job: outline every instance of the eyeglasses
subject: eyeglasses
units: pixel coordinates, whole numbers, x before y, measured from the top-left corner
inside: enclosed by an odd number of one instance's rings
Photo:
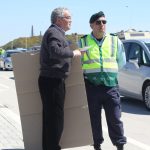
[[[64,16],[60,18],[64,18],[70,20],[71,20],[71,16]]]
[[[96,25],[106,24],[108,22],[105,20],[97,20],[96,23]]]

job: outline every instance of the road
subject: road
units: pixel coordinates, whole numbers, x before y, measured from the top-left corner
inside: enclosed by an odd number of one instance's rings
[[[0,104],[4,105],[4,106],[9,108],[15,112],[15,113],[19,114],[19,112],[17,98],[15,86],[14,75],[13,76],[13,71],[0,71]]]
[[[150,150],[150,125],[149,127],[150,121],[150,111],[147,111],[143,103],[139,101],[132,99],[126,98],[122,98],[122,119],[124,123],[125,132],[125,136],[126,134],[128,140],[128,144],[126,146],[126,150]],[[19,111],[18,106],[17,97],[16,93],[14,76],[12,71],[0,71],[0,104],[10,109],[19,116]],[[114,149],[113,145],[111,149],[106,148],[110,145],[112,145],[110,141],[108,135],[107,130],[107,126],[105,120],[104,111],[103,114],[103,124],[104,138],[106,139],[103,145],[101,146],[108,150],[116,150]],[[89,148],[84,147],[86,148],[82,148],[82,150],[84,149],[88,150]],[[77,150],[77,147],[76,149],[73,150]],[[67,149],[70,150],[72,149]]]

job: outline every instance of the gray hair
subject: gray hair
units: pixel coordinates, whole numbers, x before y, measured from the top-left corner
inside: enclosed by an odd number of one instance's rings
[[[65,10],[69,11],[69,9],[67,8],[61,7],[57,7],[59,8],[56,8],[52,11],[51,16],[51,22],[52,24],[55,23],[57,18],[59,17],[63,17],[64,16],[64,12]]]

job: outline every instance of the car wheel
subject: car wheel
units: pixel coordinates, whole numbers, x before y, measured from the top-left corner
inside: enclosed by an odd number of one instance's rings
[[[150,82],[148,82],[145,86],[143,95],[144,94],[143,96],[144,98],[144,102],[147,109],[150,110]]]

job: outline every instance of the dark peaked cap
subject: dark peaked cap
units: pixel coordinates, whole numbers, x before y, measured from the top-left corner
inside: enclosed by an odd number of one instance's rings
[[[104,13],[101,11],[92,15],[89,21],[89,23],[93,23],[100,17],[104,16],[105,17]]]

